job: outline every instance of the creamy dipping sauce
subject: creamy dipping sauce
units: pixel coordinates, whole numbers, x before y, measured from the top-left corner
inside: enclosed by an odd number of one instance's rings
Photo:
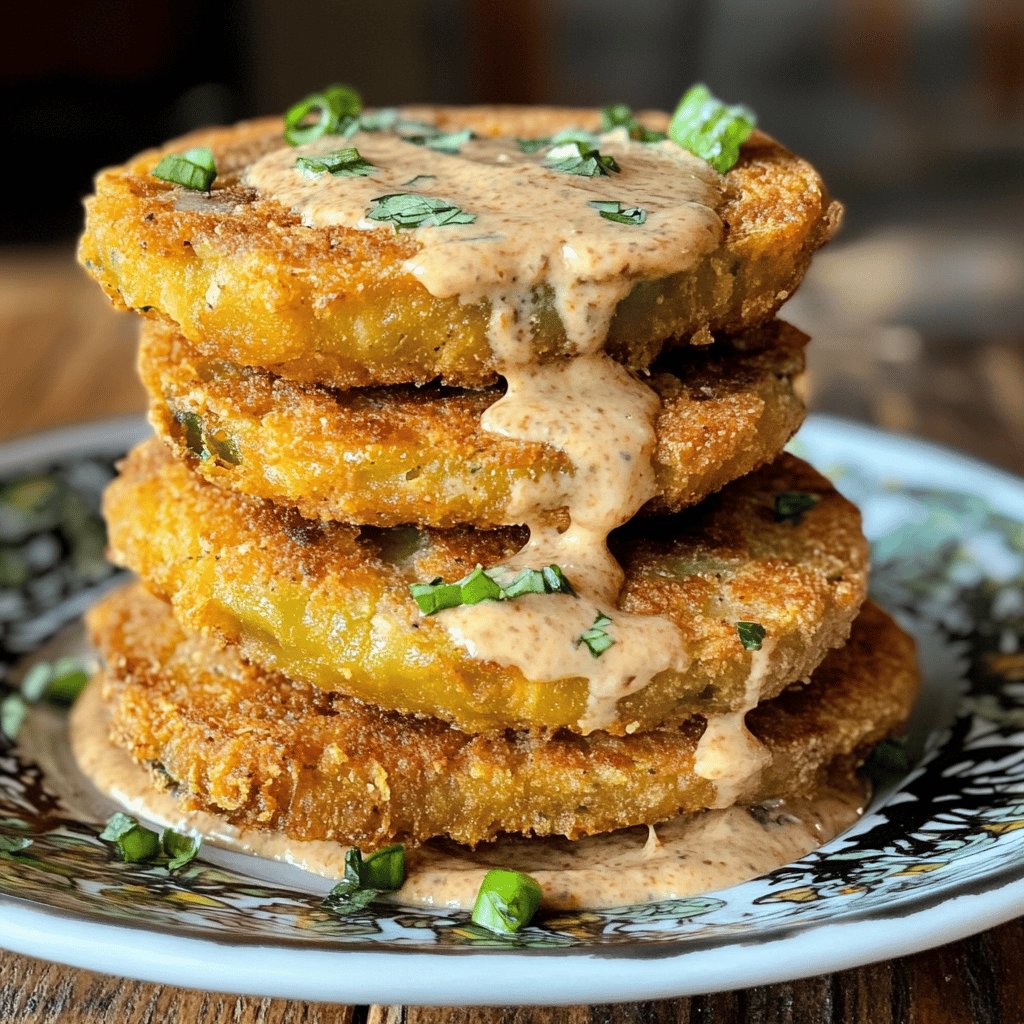
[[[440,840],[407,851],[408,876],[405,885],[390,898],[411,906],[470,910],[486,870],[498,866],[528,872],[540,882],[547,909],[603,908],[689,896],[743,882],[805,855],[852,825],[862,812],[865,794],[859,782],[851,781],[825,789],[811,799],[765,802],[753,808],[734,807],[677,818],[653,828],[639,827],[580,840],[506,838],[471,849]],[[331,880],[343,877],[345,847],[329,841],[293,841],[278,833],[239,828],[216,815],[200,811],[183,811],[172,794],[154,789],[148,773],[108,740],[106,712],[96,685],[89,686],[72,709],[70,723],[71,748],[82,773],[101,791],[127,810],[154,823],[203,836],[211,844],[286,863]]]
[[[553,170],[545,149],[527,155],[513,138],[475,138],[463,143],[458,153],[444,153],[406,141],[393,131],[358,132],[348,140],[328,136],[298,148],[284,147],[259,159],[245,172],[244,184],[296,211],[308,227],[338,226],[392,232],[395,227],[367,219],[373,200],[386,195],[408,193],[443,199],[476,218],[473,223],[417,227],[411,232],[420,249],[405,267],[433,296],[492,304],[491,343],[503,364],[530,362],[530,320],[539,287],[550,286],[572,350],[589,353],[602,347],[615,308],[639,280],[664,278],[690,269],[721,240],[722,224],[716,210],[722,198],[722,179],[709,164],[668,141],[648,145],[630,140],[624,128],[598,136],[599,152],[617,160],[621,172],[590,177]],[[319,156],[351,146],[376,169],[367,177],[311,174],[295,166],[299,156]],[[610,222],[587,204],[599,199],[646,211],[646,222],[639,226]]]

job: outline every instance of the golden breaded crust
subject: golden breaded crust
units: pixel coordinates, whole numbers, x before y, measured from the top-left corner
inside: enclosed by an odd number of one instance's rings
[[[297,508],[306,517],[380,526],[415,524],[443,527],[466,523],[483,528],[518,521],[509,515],[513,490],[519,482],[572,474],[572,465],[563,453],[544,444],[512,440],[481,429],[480,416],[502,394],[501,390],[455,391],[434,386],[332,391],[202,356],[172,328],[150,322],[142,332],[140,371],[151,398],[150,419],[159,437],[209,482]],[[661,398],[655,468],[661,495],[646,506],[648,512],[677,511],[774,458],[802,422],[804,407],[794,392],[794,379],[803,369],[804,334],[776,322],[724,343],[674,352],[660,360],[648,382]],[[541,508],[549,521],[568,521],[562,509]]]
[[[276,117],[196,132],[98,174],[94,195],[86,201],[86,225],[78,257],[115,305],[171,321],[208,356],[267,369],[291,379],[343,387],[443,380],[452,385],[477,387],[494,383],[496,365],[487,337],[490,304],[433,297],[403,266],[419,246],[408,232],[305,227],[290,209],[239,184],[242,173],[259,156],[282,145],[282,120]],[[619,306],[606,341],[609,352],[635,370],[648,367],[668,339],[706,343],[713,333],[736,332],[769,319],[801,281],[812,254],[835,232],[842,214],[812,167],[760,132],[743,146],[739,163],[725,175],[723,242],[695,270],[656,282],[641,282]],[[486,135],[543,134],[569,126],[596,128],[597,111],[566,108],[438,108],[411,108],[406,115],[433,120],[446,129],[460,124]],[[169,185],[150,176],[162,154],[207,145],[215,152],[219,175],[210,196]],[[538,292],[532,318],[537,359],[548,359],[566,353],[566,337],[548,288]],[[651,127],[665,126],[666,114],[643,115]]]
[[[152,590],[169,598],[183,626],[236,641],[248,658],[294,679],[348,694],[388,709],[442,718],[469,732],[521,729],[580,728],[588,696],[587,681],[577,677],[541,683],[526,680],[518,670],[472,658],[450,638],[437,616],[422,617],[408,591],[409,582],[462,578],[477,565],[502,565],[525,541],[524,529],[384,530],[313,521],[205,483],[154,439],[130,453],[104,497],[113,559],[136,572]],[[759,621],[773,640],[761,691],[764,698],[812,672],[830,648],[842,644],[866,592],[867,550],[857,510],[809,466],[785,454],[777,462],[738,481],[684,514],[635,521],[612,536],[611,548],[627,574],[619,606],[630,613],[668,616],[676,625],[693,660],[687,672],[663,671],[649,686],[621,700],[608,732],[619,733],[679,723],[698,712],[726,710],[741,705],[752,660],[737,636],[736,621]],[[821,500],[796,523],[775,520],[774,496],[787,491],[813,492]],[[572,601],[568,595],[552,594],[550,601]]]
[[[108,663],[101,693],[112,714],[112,739],[152,772],[155,784],[173,790],[185,807],[217,812],[236,825],[275,830],[297,839],[328,839],[368,850],[393,842],[417,843],[441,834],[471,845],[505,832],[574,837],[663,819],[709,806],[714,788],[694,773],[694,753],[703,726],[697,720],[677,729],[617,738],[599,732],[585,738],[563,732],[545,740],[511,732],[492,736],[467,736],[436,720],[402,717],[261,670],[211,640],[183,635],[166,605],[135,587],[109,597],[89,614],[90,631]],[[772,752],[772,764],[746,799],[810,795],[830,766],[851,767],[868,747],[902,726],[918,686],[912,643],[884,613],[869,604],[858,619],[849,646],[830,654],[809,685],[786,693],[749,715],[749,724]]]

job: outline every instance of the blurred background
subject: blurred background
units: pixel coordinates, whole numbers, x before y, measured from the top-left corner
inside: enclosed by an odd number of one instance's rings
[[[755,107],[763,127],[816,164],[848,210],[842,237],[823,252],[785,315],[814,335],[810,397],[814,407],[965,447],[1003,465],[1024,467],[1024,2],[1018,0],[641,0],[525,0],[501,3],[482,0],[234,0],[213,4],[187,0],[52,1],[43,8],[13,4],[5,13],[0,80],[8,149],[0,201],[0,308],[8,367],[33,359],[47,368],[42,381],[34,368],[22,386],[38,390],[37,403],[4,433],[21,432],[58,419],[71,389],[95,388],[97,414],[141,406],[140,392],[104,387],[116,360],[130,360],[131,319],[97,312],[104,302],[69,261],[93,171],[194,126],[280,110],[310,90],[337,79],[357,86],[371,106],[409,101],[566,103],[671,107],[690,82],[703,79],[723,98]],[[74,332],[90,336],[89,366],[76,363]]]

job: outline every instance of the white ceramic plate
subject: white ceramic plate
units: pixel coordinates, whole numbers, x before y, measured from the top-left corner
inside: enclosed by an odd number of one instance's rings
[[[752,882],[696,898],[551,918],[509,940],[469,928],[465,915],[378,905],[342,920],[319,908],[323,884],[245,857],[204,850],[203,860],[170,877],[162,868],[116,862],[96,837],[108,808],[76,780],[68,762],[61,714],[37,707],[17,747],[0,752],[0,836],[32,838],[25,850],[0,854],[0,943],[12,950],[101,971],[195,988],[350,1003],[559,1004],[652,999],[754,985],[837,970],[934,946],[986,928],[1024,911],[1024,482],[936,447],[835,420],[812,418],[794,445],[861,505],[874,547],[873,594],[917,635],[927,684],[909,735],[914,767],[896,786],[880,792],[860,824],[819,851]],[[51,654],[87,603],[114,578],[99,556],[103,533],[93,510],[114,458],[146,430],[137,420],[120,420],[23,440],[0,449],[0,595],[0,673],[14,669],[22,659]]]

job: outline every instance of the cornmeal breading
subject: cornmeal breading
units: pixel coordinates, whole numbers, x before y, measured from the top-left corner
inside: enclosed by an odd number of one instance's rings
[[[422,617],[408,592],[410,582],[462,578],[478,565],[499,566],[524,545],[524,529],[385,530],[303,520],[297,514],[208,485],[152,439],[128,456],[104,500],[113,556],[171,602],[182,625],[239,643],[246,657],[290,676],[394,710],[446,719],[465,731],[580,728],[589,695],[585,678],[530,682],[517,670],[473,657],[453,641],[436,616]],[[645,688],[621,700],[608,732],[640,731],[683,721],[697,712],[726,710],[742,704],[752,658],[738,637],[736,621],[762,623],[773,643],[760,691],[764,699],[813,671],[829,649],[843,643],[866,591],[867,551],[857,510],[811,467],[785,454],[774,463],[732,484],[685,514],[636,521],[613,535],[611,548],[626,572],[619,608],[640,615],[664,615],[675,624],[692,659],[687,672],[663,671]],[[774,500],[782,492],[810,492],[819,500],[795,522],[776,519]],[[568,594],[550,594],[544,601],[574,601]]]
[[[489,340],[490,303],[431,295],[406,265],[421,244],[409,232],[304,226],[296,212],[240,183],[243,173],[259,156],[282,145],[282,120],[274,118],[196,132],[99,174],[90,200],[79,258],[116,305],[170,321],[207,356],[267,369],[292,379],[341,387],[443,380],[452,385],[476,387],[493,383],[499,366]],[[714,333],[736,332],[769,319],[801,281],[812,254],[835,230],[842,214],[813,168],[758,131],[744,146],[738,163],[724,177],[719,215],[724,225],[721,241],[695,268],[657,281],[638,279],[612,319],[606,348],[633,369],[648,368],[669,339],[706,344]],[[429,119],[446,130],[462,124],[483,135],[533,136],[573,126],[595,129],[598,112],[567,108],[440,108],[407,109],[406,116]],[[162,154],[208,145],[215,153],[218,175],[210,196],[167,185],[150,174]],[[540,287],[528,312],[533,357],[545,361],[571,351],[549,287]],[[665,114],[641,115],[652,128],[665,126]]]
[[[624,737],[559,733],[547,739],[512,733],[470,737],[434,720],[403,717],[263,671],[212,640],[182,634],[168,606],[135,587],[112,595],[89,614],[92,635],[107,660],[102,693],[112,715],[112,739],[152,772],[155,785],[172,788],[184,807],[214,811],[237,825],[277,830],[296,839],[327,839],[369,850],[394,841],[417,843],[444,834],[469,845],[509,832],[579,836],[667,818],[709,806],[714,787],[694,773],[694,754],[703,727],[699,719],[677,728]],[[748,715],[749,727],[771,750],[772,762],[746,799],[810,795],[829,768],[849,769],[870,745],[902,726],[917,688],[912,642],[878,609],[868,604],[855,625],[850,644],[829,656],[808,685],[787,692]]]
[[[159,436],[209,482],[296,508],[306,517],[382,526],[409,524],[445,527],[462,524],[484,527],[520,522],[511,513],[514,489],[530,481],[571,476],[573,467],[565,454],[544,444],[518,441],[481,429],[480,416],[503,393],[497,388],[475,391],[406,386],[338,391],[288,381],[261,371],[202,356],[172,328],[151,322],[143,330],[139,369],[151,396],[150,418]],[[674,511],[695,503],[725,484],[774,458],[802,421],[804,409],[793,384],[803,367],[804,334],[777,322],[711,346],[677,351],[660,359],[648,381],[662,401],[656,425],[655,471],[661,494],[646,505],[646,512]],[[567,524],[564,509],[537,507],[534,515]]]

